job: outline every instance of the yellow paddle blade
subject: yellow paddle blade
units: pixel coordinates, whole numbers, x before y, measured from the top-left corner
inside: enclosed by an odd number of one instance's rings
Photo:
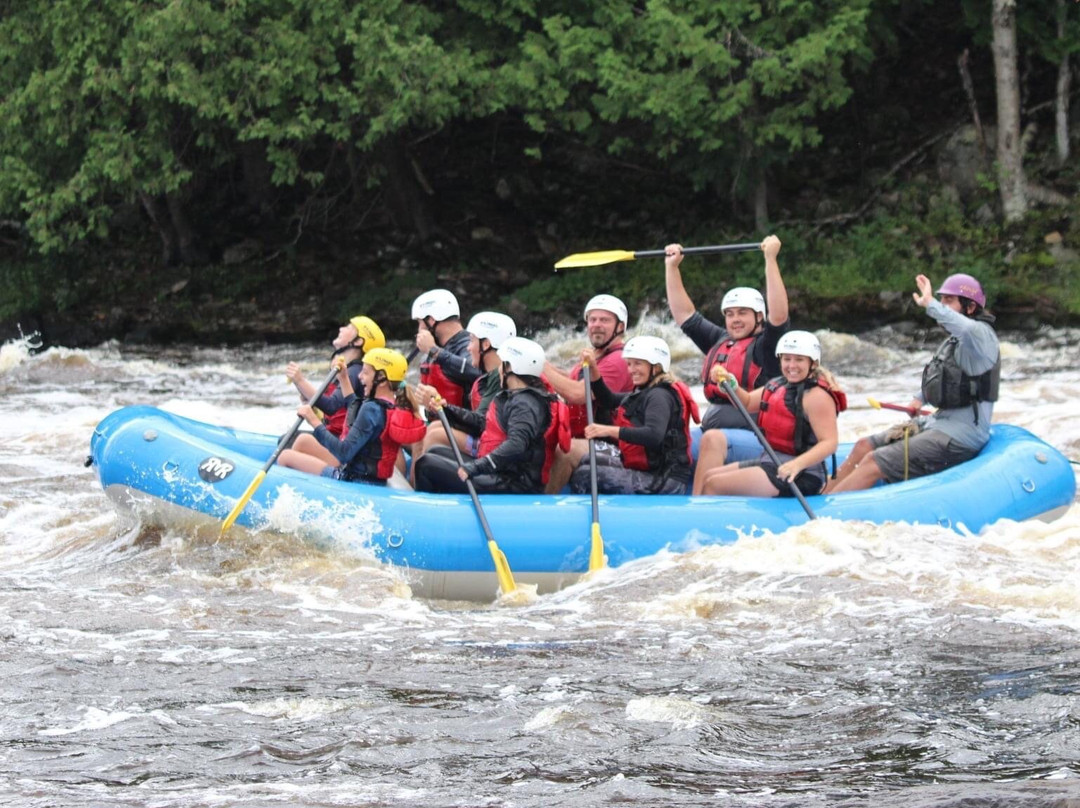
[[[600,530],[600,526],[598,522],[592,522],[591,547],[589,559],[589,571],[593,572],[606,566],[607,559],[605,554],[603,541]]]
[[[259,487],[266,476],[265,470],[260,470],[254,478],[224,522],[220,531],[219,538],[223,538],[226,533],[236,520],[248,502]]]
[[[882,408],[880,402],[873,398],[868,397],[867,402],[872,408],[880,410]]]
[[[499,585],[504,595],[515,591],[517,588],[510,568],[505,556],[493,539],[488,541],[488,547],[492,557],[495,567]]]
[[[622,250],[611,250],[596,252],[572,254],[554,264],[556,270],[563,269],[596,266],[617,262],[634,260],[635,252]]]

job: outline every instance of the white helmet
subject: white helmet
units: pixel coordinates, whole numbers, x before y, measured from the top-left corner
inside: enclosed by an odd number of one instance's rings
[[[669,347],[663,339],[653,336],[636,336],[627,341],[623,349],[623,359],[633,358],[643,360],[651,364],[659,364],[665,373],[669,371],[671,356]]]
[[[434,289],[426,292],[417,297],[413,302],[411,320],[423,320],[429,316],[440,322],[455,316],[460,316],[460,309],[456,297],[448,289]]]
[[[516,326],[512,318],[504,314],[490,311],[484,311],[473,315],[465,329],[478,339],[487,339],[492,347],[497,349],[508,339],[516,336]]]
[[[584,309],[584,316],[587,321],[590,310],[600,310],[607,311],[615,315],[617,319],[625,325],[628,321],[628,310],[624,303],[616,297],[606,294],[600,294],[589,300]]]
[[[758,290],[748,287],[734,287],[725,294],[721,303],[721,311],[725,312],[730,308],[748,308],[765,315],[766,309],[765,300]]]
[[[534,341],[525,338],[513,336],[505,340],[498,349],[497,354],[501,360],[509,365],[512,373],[521,376],[540,376],[543,370],[545,362],[545,353],[543,347]]]
[[[805,356],[816,362],[820,362],[821,349],[819,341],[815,335],[806,331],[795,330],[785,333],[779,340],[776,349],[776,355],[789,354]]]

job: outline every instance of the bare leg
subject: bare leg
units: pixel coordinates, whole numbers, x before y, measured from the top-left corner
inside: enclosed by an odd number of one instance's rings
[[[321,461],[325,465],[331,465],[336,466],[340,464],[336,457],[331,453],[316,440],[312,434],[308,433],[302,433],[297,438],[290,450],[286,450],[313,457]],[[285,465],[279,458],[279,464]],[[289,466],[295,468],[297,466]]]
[[[873,451],[873,446],[868,438],[861,438],[854,445],[851,452],[838,469],[834,480],[829,480],[823,493],[830,493],[836,489],[838,485],[850,475],[867,455]]]
[[[778,492],[767,476],[764,470],[759,467],[738,468],[736,464],[730,464],[737,467],[729,471],[718,470],[704,480],[703,491],[706,495],[726,495],[747,496],[768,498],[777,496]]]
[[[311,455],[292,449],[287,449],[282,451],[276,463],[284,467],[296,469],[310,474],[319,475],[329,464]]]
[[[883,473],[877,464],[871,452],[847,475],[842,479],[838,479],[829,489],[828,493],[837,493],[848,491],[864,490],[871,487],[884,477]]]
[[[712,429],[703,433],[699,443],[698,456],[692,488],[692,495],[699,495],[703,493],[704,480],[709,473],[724,466],[727,452],[727,440],[722,430],[718,429]]]
[[[568,452],[564,453],[559,449],[556,450],[555,458],[549,473],[549,480],[545,489],[545,493],[552,494],[557,494],[567,485],[573,472],[588,453],[588,440],[576,438],[571,440],[571,446]]]

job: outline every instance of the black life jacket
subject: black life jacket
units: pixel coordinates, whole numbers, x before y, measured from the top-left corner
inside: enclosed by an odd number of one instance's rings
[[[678,405],[678,417],[671,419],[659,450],[647,450],[645,446],[619,440],[622,463],[625,468],[653,472],[674,473],[672,477],[685,476],[688,480],[690,466],[692,462],[690,428],[690,420],[700,424],[700,416],[697,405],[688,387],[679,380],[673,384],[663,381],[630,393],[613,414],[613,425],[620,427],[639,427],[643,425],[643,405],[646,397],[642,394],[654,389],[665,390],[676,398]]]
[[[1001,364],[1000,350],[993,366],[982,374],[972,377],[963,372],[955,358],[960,339],[951,335],[939,347],[924,369],[922,377],[922,394],[925,402],[940,409],[955,409],[969,405],[974,409],[975,423],[979,423],[978,402],[998,400]],[[983,312],[974,318],[989,325],[995,321],[993,316]]]
[[[538,460],[540,468],[540,482],[546,485],[555,456],[555,449],[560,447],[564,453],[570,450],[569,417],[566,404],[560,400],[552,393],[545,393],[533,388],[525,388],[514,394],[532,394],[540,397],[547,403],[549,415],[547,424],[542,436],[542,443],[535,452],[535,461],[530,460],[522,464],[522,468],[528,469],[535,466]],[[488,408],[485,418],[485,425],[479,441],[477,452],[478,458],[485,457],[499,447],[507,438],[508,427],[503,411],[510,392],[504,390],[495,396]]]

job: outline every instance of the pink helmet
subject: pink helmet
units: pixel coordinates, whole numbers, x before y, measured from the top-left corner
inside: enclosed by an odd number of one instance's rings
[[[948,276],[935,293],[967,298],[975,302],[981,307],[985,307],[986,298],[980,283],[971,275],[959,273]]]

